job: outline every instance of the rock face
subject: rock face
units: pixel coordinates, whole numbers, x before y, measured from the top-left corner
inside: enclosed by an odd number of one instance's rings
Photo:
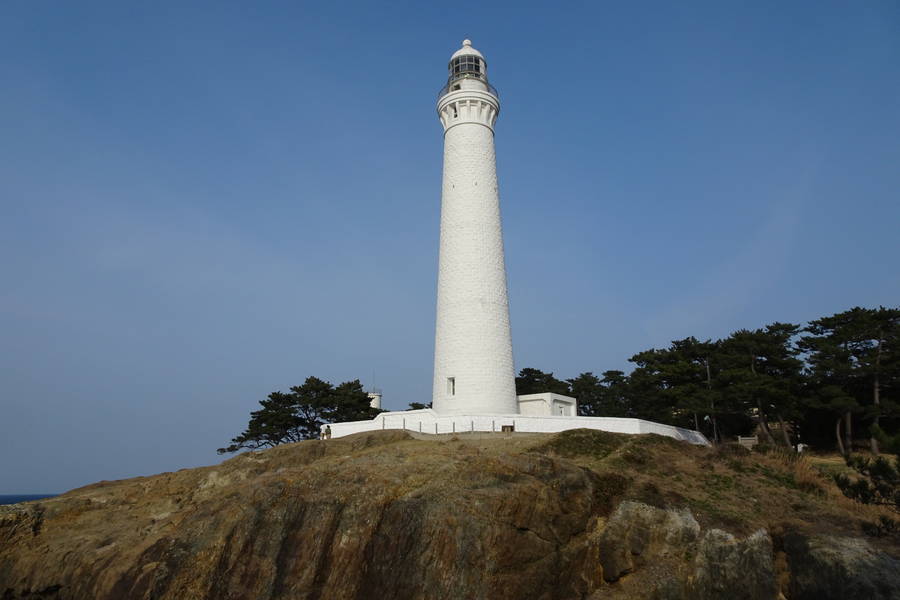
[[[700,526],[688,510],[664,510],[641,503],[627,501],[620,504],[603,528],[599,537],[598,556],[604,579],[608,582],[618,581],[622,576],[633,572],[650,557],[657,558],[668,556],[682,558],[689,547],[694,547],[700,536]]]
[[[688,588],[694,593],[689,596],[701,600],[717,598],[730,598],[736,600],[761,600],[776,597],[776,588],[772,541],[766,530],[760,530],[741,540],[726,532],[716,529],[712,529],[706,533],[700,542],[697,555],[693,565],[693,575],[689,582]]]
[[[817,536],[809,538],[794,533],[785,537],[785,548],[791,559],[792,574],[791,597],[800,600],[813,600],[821,598],[868,598],[873,600],[892,599],[900,597],[900,562],[873,549],[864,539],[831,536]]]
[[[636,572],[649,565],[666,574],[647,597],[704,599],[767,600],[777,597],[772,540],[763,529],[742,540],[720,529],[711,529],[701,536],[701,528],[689,510],[665,510],[638,503],[625,501],[619,505],[600,534],[598,557],[606,582],[618,581],[624,575]],[[632,587],[634,582],[627,582],[623,587]]]
[[[765,529],[742,536],[702,526],[687,507],[658,507],[628,499],[635,487],[632,477],[591,468],[547,450],[546,436],[434,441],[417,440],[402,432],[389,431],[283,446],[269,451],[243,454],[216,466],[88,486],[47,501],[0,507],[0,599],[78,600],[301,599],[519,599],[626,598],[686,599],[855,598],[900,598],[899,565],[892,557],[857,538],[828,539],[794,531],[783,538],[783,550],[774,551],[773,539]],[[608,436],[596,439],[597,457],[635,454],[636,442]]]

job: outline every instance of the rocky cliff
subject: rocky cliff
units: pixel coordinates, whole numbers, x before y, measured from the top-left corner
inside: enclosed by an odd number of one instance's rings
[[[900,566],[895,545],[889,539],[864,537],[861,525],[878,516],[843,499],[830,484],[785,458],[697,448],[656,436],[627,436],[580,430],[551,436],[499,434],[417,439],[403,432],[378,432],[325,441],[311,441],[240,455],[217,466],[91,485],[46,501],[0,507],[0,596],[3,600],[224,599],[636,599],[900,599]]]

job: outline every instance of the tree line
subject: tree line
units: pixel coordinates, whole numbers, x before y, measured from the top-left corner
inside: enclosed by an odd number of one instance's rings
[[[577,397],[579,415],[640,418],[699,430],[716,443],[757,432],[768,445],[791,446],[800,442],[822,449],[835,448],[848,459],[856,443],[864,443],[877,454],[883,445],[898,446],[900,437],[900,308],[856,308],[801,325],[777,322],[758,329],[740,329],[723,339],[702,341],[692,336],[674,341],[666,348],[641,351],[628,360],[635,365],[630,374],[617,370],[603,371],[599,376],[588,371],[566,381],[534,368],[522,369],[515,381],[518,395],[551,392]],[[320,429],[325,423],[371,419],[382,411],[370,408],[368,397],[359,379],[334,385],[317,377],[308,377],[302,385],[291,387],[288,392],[275,391],[259,402],[261,408],[251,413],[247,428],[218,453],[261,448],[318,437]],[[430,404],[412,403],[409,408],[427,408]]]
[[[896,434],[900,421],[900,309],[880,307],[876,309],[858,307],[805,324],[773,323],[757,329],[739,329],[724,339],[700,341],[695,336],[673,341],[667,348],[644,350],[628,359],[635,365],[630,374],[611,369],[598,375],[588,371],[566,381],[534,368],[522,369],[516,379],[517,394],[553,392],[577,397],[580,415],[640,418],[700,430],[716,443],[756,431],[767,444],[789,446],[801,442],[820,448],[834,447],[847,458],[857,443],[864,443],[877,454],[881,445],[895,443],[890,433]]]

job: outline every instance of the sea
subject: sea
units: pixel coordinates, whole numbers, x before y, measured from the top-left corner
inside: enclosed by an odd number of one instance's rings
[[[16,495],[0,495],[0,505],[13,504],[21,502],[24,502],[49,498],[56,496],[58,494],[18,494]]]

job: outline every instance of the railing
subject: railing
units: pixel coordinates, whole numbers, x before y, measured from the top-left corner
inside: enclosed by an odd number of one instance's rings
[[[487,91],[499,99],[499,93],[496,88],[480,77],[473,76],[468,74],[463,74],[449,82],[442,88],[438,94],[438,99],[450,92],[450,88],[455,85],[460,81],[464,79],[474,79],[479,81],[485,85],[487,89]]]

